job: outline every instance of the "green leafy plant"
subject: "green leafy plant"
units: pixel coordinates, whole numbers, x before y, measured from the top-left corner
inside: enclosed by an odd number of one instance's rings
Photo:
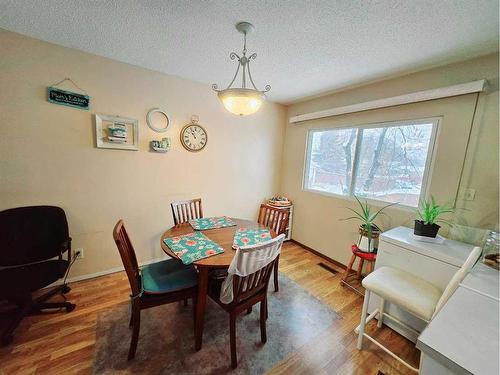
[[[396,203],[392,203],[385,206],[375,211],[368,204],[367,200],[363,203],[355,194],[354,197],[358,203],[360,208],[358,211],[350,208],[346,208],[353,212],[355,216],[350,217],[340,220],[358,220],[362,222],[361,227],[366,231],[369,241],[371,240],[373,231],[381,231],[380,227],[374,222],[380,214],[382,214],[385,209],[389,207],[398,204]]]
[[[451,213],[455,211],[451,203],[449,203],[442,205],[437,204],[434,197],[432,195],[430,200],[423,200],[421,201],[417,210],[417,214],[421,221],[426,225],[431,225],[440,222],[451,225],[451,223],[440,216],[447,213]]]

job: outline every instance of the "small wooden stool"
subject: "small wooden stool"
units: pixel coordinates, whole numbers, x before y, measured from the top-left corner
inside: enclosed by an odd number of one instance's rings
[[[359,249],[357,245],[352,245],[352,255],[348,265],[344,274],[340,282],[344,286],[348,286],[360,295],[364,294],[348,283],[349,278],[354,275],[357,280],[362,280],[362,272],[363,266],[365,261],[367,261],[367,271],[369,275],[373,270],[374,264],[376,260],[376,253],[372,253],[364,252]],[[357,270],[354,274],[353,270],[353,266],[356,258],[359,258],[359,262]]]

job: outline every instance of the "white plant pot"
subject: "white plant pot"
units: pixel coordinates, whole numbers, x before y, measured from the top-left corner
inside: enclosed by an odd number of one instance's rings
[[[379,239],[377,238],[371,240],[370,242],[370,246],[369,247],[369,242],[367,237],[363,236],[361,236],[361,238],[360,242],[358,246],[360,249],[361,250],[367,252],[374,252],[374,249],[378,249],[378,247]]]

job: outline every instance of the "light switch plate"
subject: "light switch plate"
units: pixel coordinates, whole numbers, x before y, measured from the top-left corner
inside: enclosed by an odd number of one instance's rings
[[[464,194],[463,199],[467,201],[471,201],[474,200],[476,191],[477,190],[470,188],[464,190]]]

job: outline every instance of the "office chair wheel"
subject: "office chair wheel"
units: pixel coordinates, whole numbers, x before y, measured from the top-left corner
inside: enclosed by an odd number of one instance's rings
[[[76,305],[71,303],[66,306],[66,311],[69,312],[73,311],[75,309]]]
[[[6,336],[2,336],[1,341],[1,346],[3,347],[7,346],[12,343],[13,339],[13,335],[11,334],[10,334]]]
[[[65,294],[70,292],[71,290],[71,289],[68,285],[64,285],[62,289],[62,293]]]

